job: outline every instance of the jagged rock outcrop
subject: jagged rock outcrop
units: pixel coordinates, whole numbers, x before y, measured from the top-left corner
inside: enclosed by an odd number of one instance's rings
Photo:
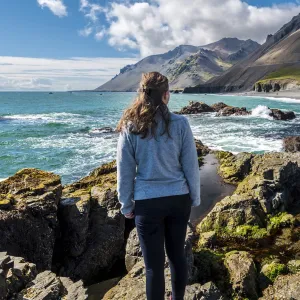
[[[57,300],[61,299],[72,300],[84,300],[88,298],[87,291],[84,287],[82,281],[74,282],[67,278],[59,277],[50,271],[44,271],[38,274],[35,264],[27,262],[22,258],[8,255],[6,252],[0,252],[0,299],[4,300],[8,299],[13,300],[37,300],[44,299]]]
[[[62,225],[62,242],[65,246],[63,256],[62,265],[59,271],[60,274],[74,279],[82,279],[86,281],[92,282],[95,277],[102,272],[107,272],[123,252],[125,225],[125,217],[121,214],[116,189],[116,178],[115,163],[113,162],[95,170],[90,175],[75,183],[64,188],[61,202],[59,207],[60,219]]]
[[[61,181],[59,176],[52,173],[34,169],[24,169],[0,183],[0,251],[7,251],[12,255],[24,257],[27,260],[36,264],[38,270],[51,269],[53,254],[54,245],[58,232],[59,223],[57,217],[57,209],[60,199],[62,191]]]
[[[293,137],[289,137],[285,138],[283,142],[284,144],[284,151],[288,152],[292,152],[292,153],[300,151],[300,136],[295,136]]]
[[[300,193],[300,169],[298,165],[300,159],[299,155],[290,155],[283,153],[270,153],[263,155],[256,155],[251,160],[251,170],[249,174],[244,180],[240,176],[240,182],[233,196],[227,197],[217,204],[214,208],[201,223],[196,227],[199,233],[215,231],[217,236],[218,243],[223,244],[222,239],[226,245],[227,238],[241,240],[251,243],[251,240],[261,240],[275,233],[273,223],[277,226],[290,226],[294,224],[293,216],[288,215],[280,216],[274,219],[270,216],[286,211],[294,205],[300,205],[298,197]]]

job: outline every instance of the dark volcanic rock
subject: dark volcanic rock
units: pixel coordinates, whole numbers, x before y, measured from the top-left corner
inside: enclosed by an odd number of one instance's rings
[[[10,255],[20,256],[36,264],[38,270],[50,269],[52,262],[54,245],[57,234],[58,227],[57,212],[57,206],[59,202],[62,190],[60,177],[52,173],[42,171],[34,169],[24,169],[4,181],[0,182],[0,216],[0,251],[7,251]]]
[[[300,151],[300,136],[297,136],[293,137],[288,137],[284,139],[284,151],[289,152],[296,152]]]
[[[229,106],[222,102],[218,102],[220,103],[216,103],[211,106],[215,112],[218,112],[223,109]]]
[[[194,114],[205,113],[214,112],[214,109],[205,103],[203,102],[198,102],[190,101],[188,106],[182,108],[178,113],[179,114]]]
[[[249,115],[250,113],[246,108],[242,107],[242,108],[228,106],[218,111],[216,115],[217,117],[224,116],[228,116],[235,115],[233,116]]]
[[[272,113],[269,115],[271,116],[276,120],[291,120],[296,118],[296,117],[295,113],[291,111],[285,112],[282,111],[278,109],[271,109]]]

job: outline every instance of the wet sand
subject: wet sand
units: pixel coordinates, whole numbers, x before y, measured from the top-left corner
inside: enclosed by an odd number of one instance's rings
[[[252,91],[240,93],[233,94],[231,95],[240,96],[245,96],[262,97],[266,97],[283,98],[287,98],[300,100],[300,89],[296,89],[298,90],[287,90],[276,92],[268,92],[270,93],[262,92],[258,92]]]
[[[216,203],[220,201],[227,196],[233,194],[236,187],[232,185],[224,183],[223,179],[218,175],[217,170],[219,163],[214,154],[208,154],[204,159],[204,164],[200,170],[201,192],[201,205],[197,207],[192,208],[190,220],[193,224],[199,223],[209,212],[213,208]]]

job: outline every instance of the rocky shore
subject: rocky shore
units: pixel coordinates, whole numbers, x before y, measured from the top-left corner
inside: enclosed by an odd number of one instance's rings
[[[88,176],[72,184],[65,186],[61,185],[60,177],[52,173],[34,169],[24,169],[0,183],[0,267],[0,299],[87,299],[87,286],[93,283],[111,278],[108,273],[116,266],[124,265],[124,273],[109,284],[99,299],[145,299],[145,269],[136,232],[120,213],[116,190],[116,163],[112,162],[96,169]],[[190,224],[185,245],[189,274],[189,282],[186,292],[186,299],[300,299],[300,166],[300,152],[280,153],[269,153],[262,155],[243,153],[236,155],[226,152],[217,151],[212,154],[219,160],[218,172],[225,182],[235,185],[232,194],[219,201],[199,224],[194,225]],[[203,157],[212,152],[199,141],[196,141],[200,166],[206,161]],[[170,295],[170,272],[166,258],[166,293]]]
[[[210,106],[203,102],[198,102],[190,101],[188,106],[182,108],[177,114],[190,114],[209,113],[216,112],[216,117],[229,116],[244,116],[251,115],[252,112],[247,110],[245,107],[240,108],[227,105],[221,102],[214,104]],[[289,111],[284,111],[277,109],[272,109],[268,108],[269,112],[269,116],[276,120],[291,120],[296,118],[295,112]]]

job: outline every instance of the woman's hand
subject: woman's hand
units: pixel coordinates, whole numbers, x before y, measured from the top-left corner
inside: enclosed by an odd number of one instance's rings
[[[132,213],[125,214],[125,218],[129,219],[133,219],[135,217],[134,212],[130,212]]]

